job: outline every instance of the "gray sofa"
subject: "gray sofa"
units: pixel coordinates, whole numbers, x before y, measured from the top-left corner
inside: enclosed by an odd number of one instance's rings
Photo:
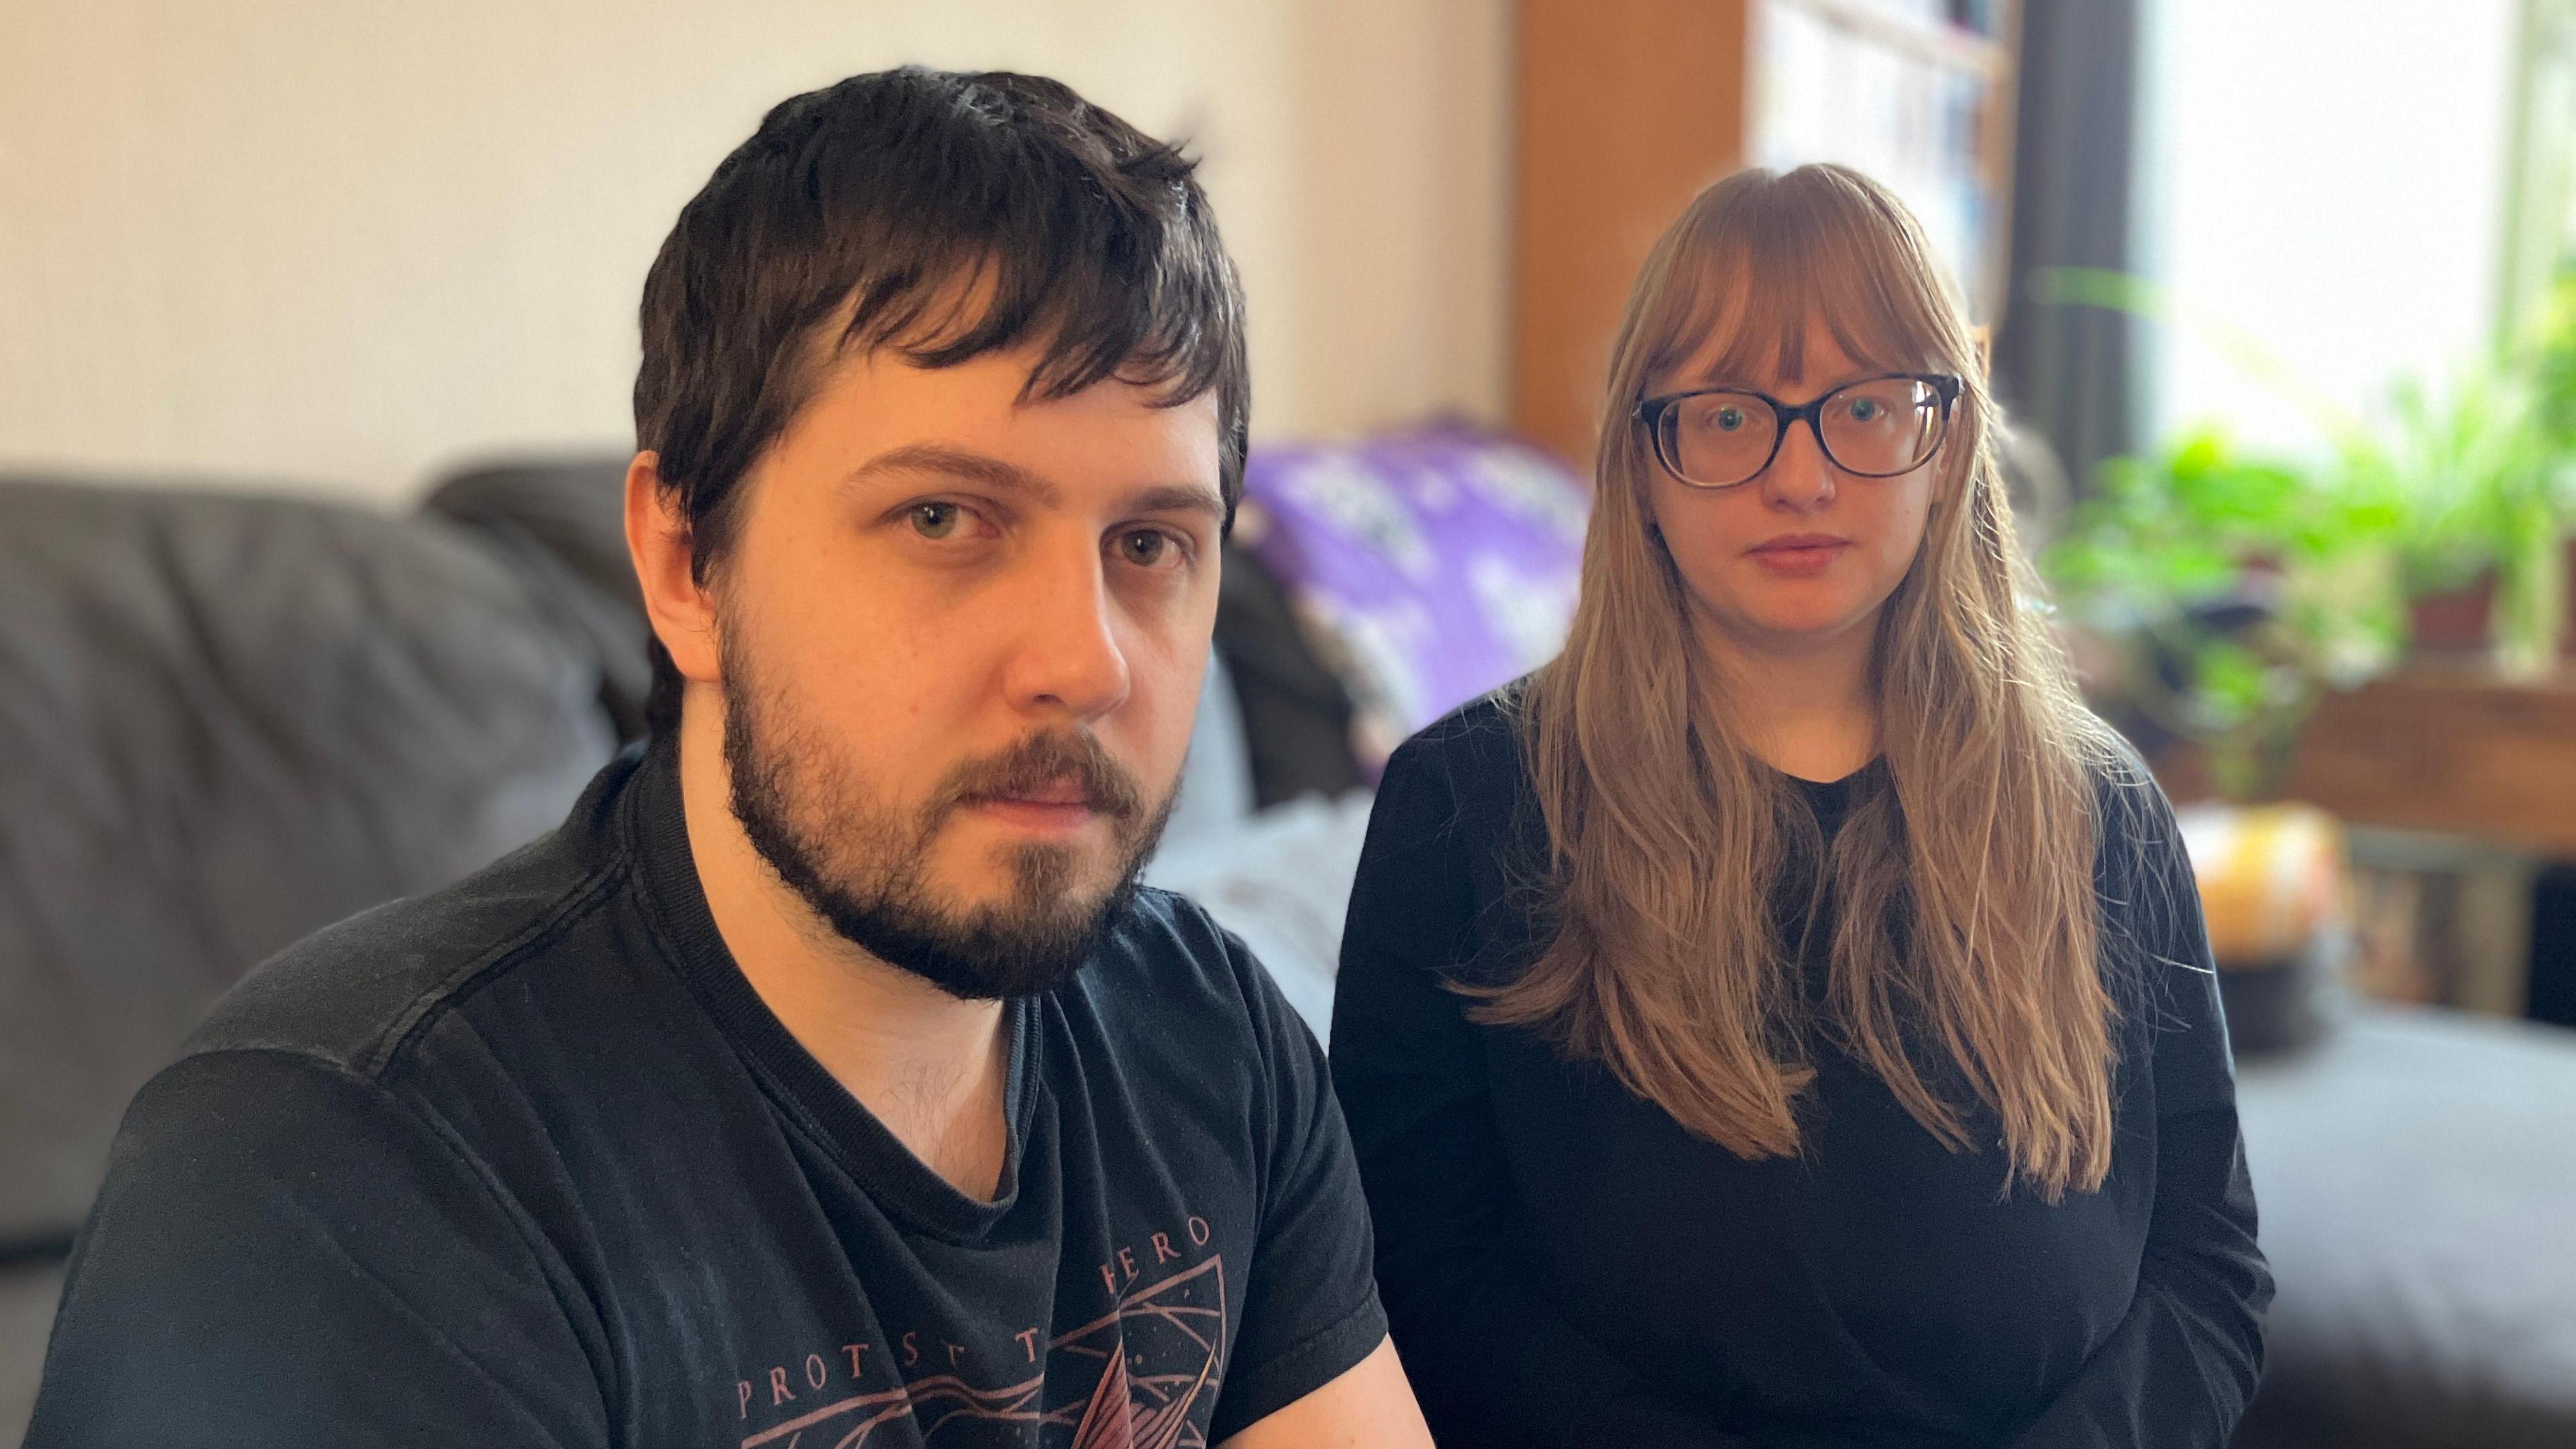
[[[2311,1048],[2239,1058],[2239,1103],[2261,1215],[2260,1237],[2280,1284],[2267,1335],[2267,1375],[2236,1449],[2568,1449],[2576,1444],[2576,1031],[2430,1010],[2354,1008]]]
[[[596,466],[546,476],[468,475],[411,517],[247,493],[0,478],[0,1444],[22,1434],[67,1248],[95,1190],[122,1106],[222,990],[251,965],[320,925],[381,901],[440,887],[551,826],[641,711],[642,630],[620,548],[610,582],[589,577],[575,534],[616,539],[616,494]]]
[[[592,772],[641,721],[643,627],[619,534],[614,461],[485,470],[450,480],[407,517],[255,495],[0,479],[0,1444],[15,1440],[32,1397],[65,1249],[87,1206],[123,1103],[231,979],[292,938],[377,901],[436,888],[552,825]],[[2268,1376],[2240,1449],[2566,1449],[2576,1437],[2576,1034],[2426,1013],[2355,1009],[2316,1048],[2243,1061],[2242,1107],[2269,1250],[2280,1278]],[[1364,796],[1255,804],[1356,776],[1322,757],[1347,715],[1268,640],[1240,634],[1281,611],[1259,602],[1220,621],[1220,648],[1242,686],[1211,692],[1183,801],[1154,877],[1194,893],[1250,940],[1320,1032],[1329,1011],[1342,905],[1367,814]]]

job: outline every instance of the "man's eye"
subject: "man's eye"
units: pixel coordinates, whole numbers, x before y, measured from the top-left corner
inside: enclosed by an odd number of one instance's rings
[[[1179,551],[1170,536],[1158,530],[1133,530],[1120,536],[1117,546],[1121,557],[1132,565],[1150,568],[1159,566],[1171,560]]]
[[[961,522],[964,511],[957,504],[942,502],[926,502],[912,506],[908,514],[917,534],[927,539],[944,539],[953,535]]]

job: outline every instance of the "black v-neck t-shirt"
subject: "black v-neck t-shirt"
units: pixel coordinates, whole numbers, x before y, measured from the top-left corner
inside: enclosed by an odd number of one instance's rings
[[[250,977],[128,1111],[101,1199],[76,1246],[29,1445],[327,1445],[730,1446],[785,1449],[1214,1443],[1334,1379],[1383,1341],[1365,1212],[1319,1048],[1256,961],[1190,902],[1148,890],[1071,985],[1008,1008],[1008,1157],[994,1201],[967,1198],[917,1160],[789,1035],[731,961],[699,890],[667,749],[609,766],[559,832],[442,894],[380,908],[311,939]]]
[[[1390,761],[1376,804],[1345,936],[1332,1037],[1333,1068],[1377,1224],[1380,1280],[1397,1347],[1440,1442],[1483,1446],[1627,1444],[2221,1449],[2251,1391],[2261,1358],[2260,1316],[2271,1294],[2235,1115],[2232,1070],[2190,868],[2165,799],[2132,758],[2098,780],[2104,842],[2094,871],[2120,1017],[2112,1173],[2100,1189],[2049,1202],[2014,1187],[1992,1113],[1970,1111],[1980,1148],[1951,1152],[1813,1023],[1828,974],[1834,903],[1816,899],[1816,865],[1793,856],[1771,903],[1807,1003],[1813,1085],[1798,1104],[1806,1149],[1796,1158],[1748,1161],[1689,1133],[1663,1110],[1530,1032],[1478,1025],[1454,985],[1508,981],[1542,947],[1547,840],[1509,711],[1490,697],[1429,728]],[[1883,762],[1838,783],[1792,782],[1828,837],[1865,792],[1893,788]]]

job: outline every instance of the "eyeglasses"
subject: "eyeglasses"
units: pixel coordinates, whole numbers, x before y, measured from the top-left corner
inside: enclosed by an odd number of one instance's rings
[[[1962,384],[1960,377],[1944,374],[1894,374],[1854,381],[1796,407],[1761,393],[1738,389],[1703,389],[1647,399],[1637,405],[1633,417],[1650,434],[1658,460],[1678,481],[1699,488],[1727,488],[1750,481],[1769,468],[1790,428],[1803,419],[1810,427],[1825,457],[1845,473],[1868,478],[1894,477],[1920,467],[1939,449]]]

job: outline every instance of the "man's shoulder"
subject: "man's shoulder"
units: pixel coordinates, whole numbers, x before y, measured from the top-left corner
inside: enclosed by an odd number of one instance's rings
[[[1196,1041],[1196,1051],[1213,1051],[1222,1040],[1250,1040],[1266,1052],[1297,1017],[1274,980],[1245,943],[1195,900],[1174,892],[1145,886],[1139,892],[1084,973],[1085,988],[1096,1009],[1156,1039]]]
[[[1248,950],[1197,901],[1173,891],[1149,886],[1140,887],[1094,957],[1097,974],[1120,991],[1185,999],[1210,994],[1218,1001],[1240,1004]]]
[[[497,976],[541,958],[608,898],[626,871],[624,852],[606,848],[588,813],[606,810],[619,766],[610,766],[565,825],[446,889],[377,906],[306,937],[251,972],[222,998],[182,1051],[182,1058],[218,1052],[277,1052],[308,1056],[362,1077],[375,1077],[420,1027],[454,1002]]]

